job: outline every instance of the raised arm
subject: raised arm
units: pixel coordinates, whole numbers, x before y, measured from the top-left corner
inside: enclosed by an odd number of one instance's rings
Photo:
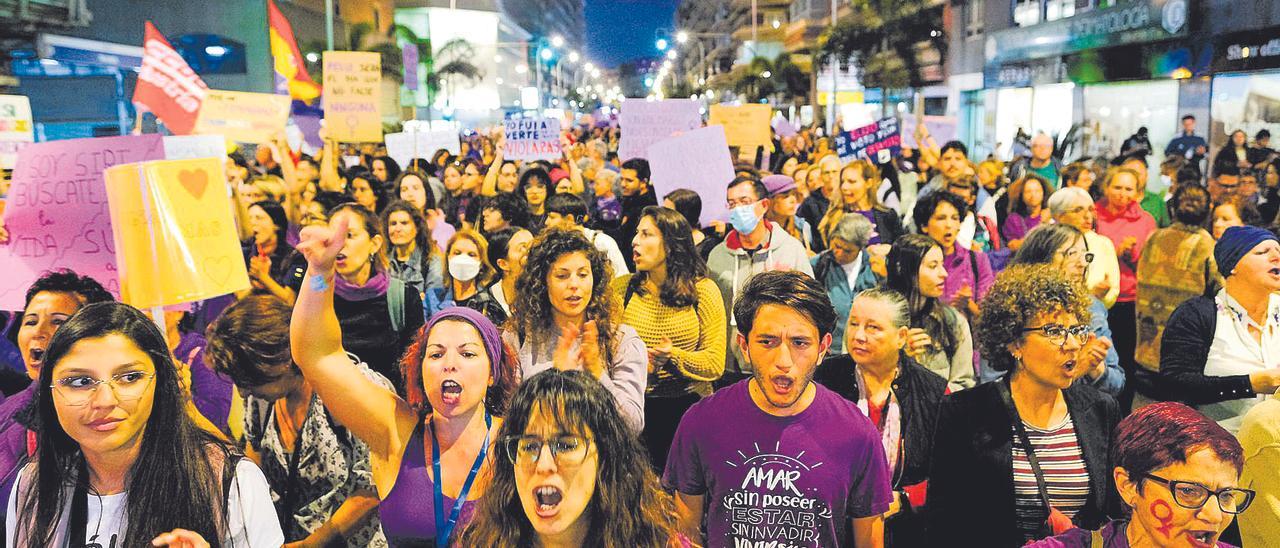
[[[407,403],[392,391],[378,385],[360,373],[343,348],[340,325],[333,306],[333,289],[335,278],[334,262],[346,240],[348,219],[339,215],[331,227],[307,227],[297,248],[308,261],[308,272],[293,311],[290,331],[293,359],[337,420],[367,444],[375,463],[394,456],[397,461],[404,444],[400,427],[408,423],[410,431],[417,417]]]
[[[498,194],[497,181],[504,159],[504,154],[505,138],[503,134],[503,130],[499,128],[494,148],[494,160],[490,165],[486,173],[482,183],[481,192],[481,196],[495,196]]]

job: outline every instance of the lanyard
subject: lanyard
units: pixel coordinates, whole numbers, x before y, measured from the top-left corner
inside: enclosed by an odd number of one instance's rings
[[[300,453],[302,449],[305,427],[317,395],[313,394],[308,403],[307,410],[302,423],[294,426],[295,434],[293,449],[288,458],[288,478],[281,496],[282,503],[279,518],[283,530],[288,532],[293,519],[294,506],[296,502],[299,478]],[[281,424],[277,416],[277,428]],[[287,410],[282,413],[287,416]]]
[[[444,518],[441,466],[440,461],[439,447],[431,420],[428,421],[433,443],[432,448],[432,465],[434,476],[434,506],[436,530],[436,545],[442,548],[447,547],[451,533],[455,526],[474,480],[486,457],[490,439],[489,432],[491,425],[491,417],[486,409],[485,414],[486,433],[484,442],[456,499],[447,522]]]

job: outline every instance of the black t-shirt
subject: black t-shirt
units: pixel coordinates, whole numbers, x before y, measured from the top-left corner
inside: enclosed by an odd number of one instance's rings
[[[355,355],[373,370],[390,380],[399,394],[404,394],[404,381],[399,369],[399,360],[419,329],[424,323],[424,313],[421,295],[412,286],[406,286],[404,297],[404,324],[399,332],[393,331],[386,295],[360,301],[349,301],[335,295],[334,306],[342,331],[342,340],[344,348]]]
[[[281,242],[276,245],[275,251],[269,255],[271,261],[270,272],[270,277],[283,287],[290,288],[296,292],[300,290],[307,267],[307,263],[304,257],[287,244]],[[247,268],[251,258],[257,254],[256,244],[251,240],[249,242],[242,244],[242,250]]]

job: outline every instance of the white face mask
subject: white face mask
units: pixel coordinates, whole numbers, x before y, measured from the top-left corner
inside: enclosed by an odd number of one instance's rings
[[[478,259],[465,255],[455,255],[448,260],[448,270],[451,277],[456,280],[466,282],[475,279],[479,273],[481,264]]]

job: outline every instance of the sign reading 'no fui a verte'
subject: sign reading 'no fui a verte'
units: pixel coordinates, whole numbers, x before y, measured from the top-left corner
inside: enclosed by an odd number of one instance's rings
[[[562,155],[560,140],[561,124],[559,119],[553,118],[506,119],[504,130],[505,143],[503,152],[506,159],[521,160],[554,160]]]

